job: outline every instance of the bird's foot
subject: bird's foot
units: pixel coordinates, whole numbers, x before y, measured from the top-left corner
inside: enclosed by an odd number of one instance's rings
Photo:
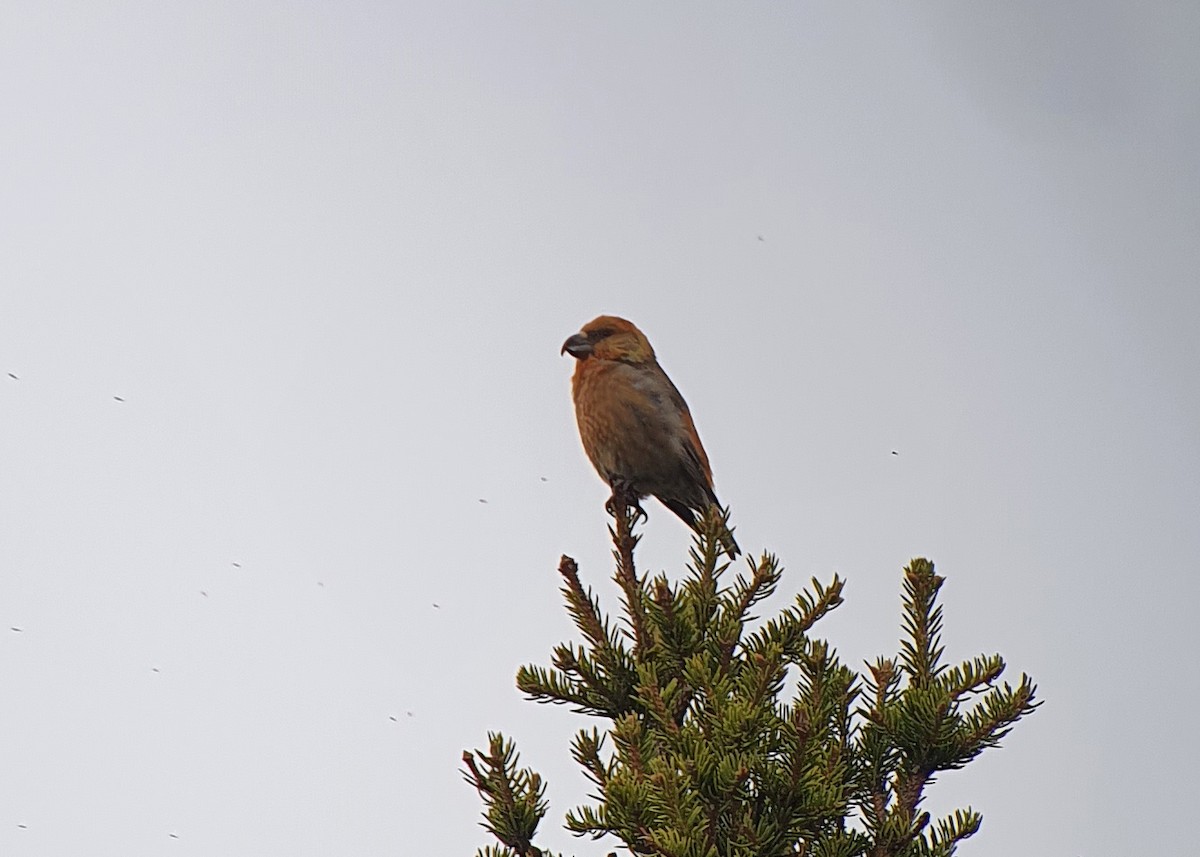
[[[640,499],[635,491],[628,484],[618,482],[613,484],[612,496],[605,503],[606,513],[615,518],[627,509],[632,509],[634,514],[630,524],[636,524],[640,520],[648,519],[648,515],[640,505]]]

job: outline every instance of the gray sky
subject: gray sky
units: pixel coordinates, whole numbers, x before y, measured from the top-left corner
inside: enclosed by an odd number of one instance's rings
[[[598,856],[613,846],[572,840],[557,823],[587,792],[565,748],[583,718],[520,699],[512,675],[572,634],[557,591],[556,559],[567,551],[614,607],[601,484],[582,455],[573,423],[563,339],[602,311],[636,320],[689,401],[744,548],[781,554],[789,593],[813,575],[848,577],[847,603],[821,628],[853,666],[897,647],[900,566],[924,554],[943,572],[948,657],[998,651],[1037,680],[1046,705],[995,751],[932,788],[931,811],[972,804],[986,819],[964,856],[1182,854],[1194,847],[1196,659],[1200,496],[1200,61],[1197,5],[1075,2],[903,7],[858,4],[230,3],[9,4],[0,27],[0,667],[0,852],[9,855],[465,855],[484,842],[476,794],[459,781],[459,754],[502,728],[552,783],[543,845]],[[689,534],[666,510],[650,503],[642,566],[680,574]]]

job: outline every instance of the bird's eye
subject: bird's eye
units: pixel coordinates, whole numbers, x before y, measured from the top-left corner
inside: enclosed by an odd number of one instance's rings
[[[590,332],[588,336],[589,340],[593,343],[609,337],[616,332],[610,328],[602,328]]]

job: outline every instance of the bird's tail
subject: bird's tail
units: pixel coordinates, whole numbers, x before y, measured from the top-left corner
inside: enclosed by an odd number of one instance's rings
[[[718,541],[731,559],[736,559],[740,552],[728,522],[729,510],[722,507],[717,502],[711,502],[705,507],[699,508],[675,499],[659,497],[660,501],[679,517],[698,534]]]

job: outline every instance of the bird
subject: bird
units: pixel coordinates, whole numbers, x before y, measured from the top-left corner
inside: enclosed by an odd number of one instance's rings
[[[682,395],[659,364],[649,340],[632,322],[616,316],[602,315],[589,322],[563,343],[560,353],[576,358],[572,389],[577,424],[586,455],[613,493],[609,510],[614,502],[626,502],[643,514],[638,500],[652,495],[695,531],[699,531],[701,518],[711,507],[721,507],[714,490],[710,463]],[[731,559],[741,552],[728,528],[720,540]]]

